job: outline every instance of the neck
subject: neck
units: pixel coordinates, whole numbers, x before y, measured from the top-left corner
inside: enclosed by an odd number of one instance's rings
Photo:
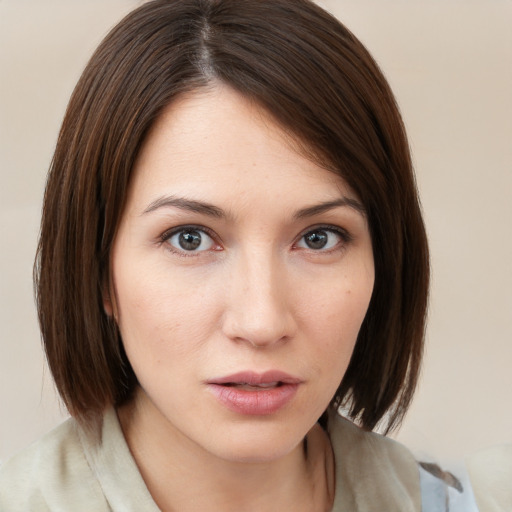
[[[300,443],[289,453],[275,460],[252,462],[225,460],[208,453],[176,429],[171,428],[166,419],[162,417],[143,392],[139,392],[133,402],[119,409],[118,414],[126,440],[143,478],[156,503],[163,512],[178,510],[184,512],[203,510],[228,512],[277,511],[287,510],[302,511],[326,511],[331,509],[333,498],[333,460],[328,437],[317,424],[307,436],[307,444]]]

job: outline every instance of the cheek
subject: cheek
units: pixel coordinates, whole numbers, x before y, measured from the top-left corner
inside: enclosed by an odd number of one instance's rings
[[[169,273],[137,271],[127,274],[120,265],[116,277],[116,300],[118,307],[118,323],[127,355],[137,366],[137,361],[158,364],[172,356],[173,359],[192,358],[200,349],[205,340],[207,334],[212,328],[214,313],[206,304],[203,298],[204,294],[197,291],[186,280],[173,278]]]
[[[373,270],[363,267],[352,272],[332,277],[326,283],[324,287],[317,290],[309,300],[310,321],[314,323],[316,317],[318,320],[318,327],[332,333],[338,333],[338,338],[345,339],[350,338],[357,334],[366,314],[373,290],[374,280]]]
[[[312,358],[315,362],[316,371],[320,374],[329,373],[332,385],[336,388],[340,383],[352,355],[360,328],[365,317],[372,294],[374,280],[373,271],[361,270],[363,271],[345,275],[342,279],[333,280],[328,289],[323,294],[319,294],[310,305],[309,314],[309,323],[315,331],[312,335],[316,341],[312,348]]]

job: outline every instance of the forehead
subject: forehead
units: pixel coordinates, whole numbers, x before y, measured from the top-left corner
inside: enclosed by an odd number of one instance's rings
[[[328,201],[343,196],[354,197],[345,182],[337,175],[325,169],[301,152],[295,139],[275,122],[265,110],[227,86],[217,85],[211,88],[200,90],[180,97],[165,109],[153,126],[142,147],[134,166],[130,195],[131,200],[150,201],[157,194],[189,195],[210,201],[228,202],[237,199],[253,203],[267,198],[284,203],[289,199],[295,201]]]

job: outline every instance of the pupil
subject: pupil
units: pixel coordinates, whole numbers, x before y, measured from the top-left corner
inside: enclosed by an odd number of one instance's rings
[[[318,231],[307,234],[305,237],[306,243],[309,248],[314,249],[320,249],[324,247],[327,243],[328,237],[325,231]]]
[[[197,231],[188,231],[186,232],[182,232],[179,237],[179,243],[181,247],[185,250],[195,250],[200,246],[201,242],[201,234]]]

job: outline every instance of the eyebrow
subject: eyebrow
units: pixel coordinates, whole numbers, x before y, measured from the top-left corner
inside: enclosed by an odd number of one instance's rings
[[[349,207],[355,210],[364,216],[366,215],[366,210],[360,202],[354,199],[345,197],[334,200],[325,202],[301,209],[295,213],[294,217],[297,219],[301,219],[314,216],[320,214],[338,207]]]
[[[172,196],[163,196],[150,203],[148,207],[143,211],[143,215],[164,207],[173,207],[188,211],[194,212],[217,218],[222,218],[226,217],[226,213],[221,208],[205,202]]]
[[[142,213],[145,214],[150,213],[161,208],[172,207],[205,215],[216,218],[224,218],[228,217],[227,213],[220,208],[209,203],[180,197],[170,196],[162,196],[149,204]],[[349,207],[366,216],[366,211],[363,205],[358,201],[353,198],[342,197],[334,200],[325,202],[298,210],[294,215],[294,219],[301,219],[314,216],[339,207]]]

